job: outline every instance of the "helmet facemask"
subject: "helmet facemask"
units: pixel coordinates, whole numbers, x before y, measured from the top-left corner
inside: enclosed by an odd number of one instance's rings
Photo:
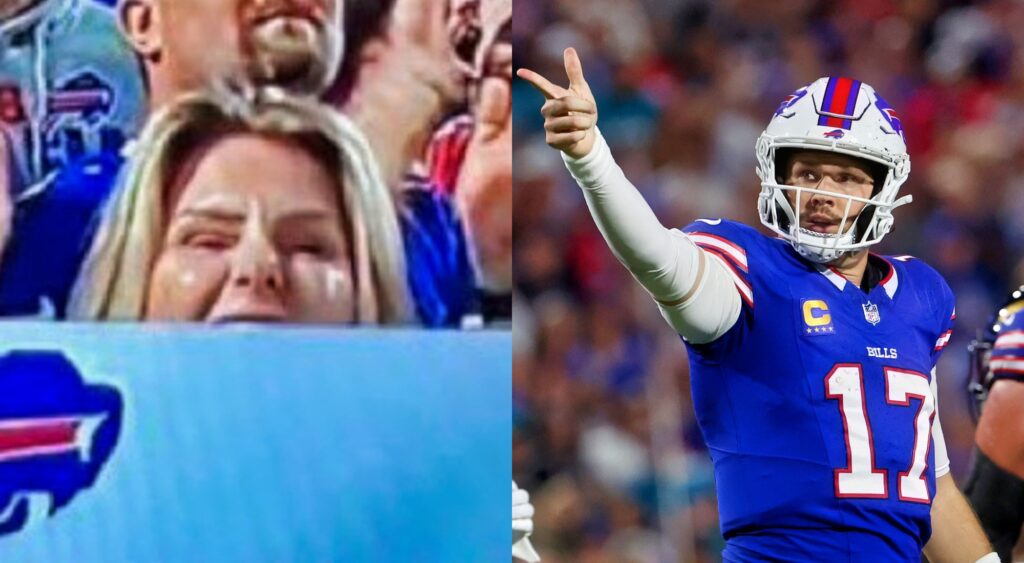
[[[909,175],[910,163],[896,118],[886,113],[887,104],[866,84],[853,100],[862,99],[856,115],[839,115],[819,110],[820,97],[830,79],[821,79],[791,96],[779,109],[757,142],[758,173],[762,187],[758,200],[758,211],[762,223],[782,238],[790,242],[799,254],[812,262],[826,264],[877,243],[892,229],[894,209],[911,201],[909,194],[897,199],[899,189]],[[874,184],[871,197],[864,198],[813,188],[790,185],[784,182],[788,152],[797,150],[818,150],[855,158],[866,163],[871,171]],[[837,234],[818,233],[801,227],[800,197],[805,193],[823,195],[837,201],[837,209],[842,211]],[[843,129],[818,124],[829,118],[850,124]],[[856,216],[849,213],[856,202],[864,205]],[[789,201],[788,194],[792,194],[796,206]]]

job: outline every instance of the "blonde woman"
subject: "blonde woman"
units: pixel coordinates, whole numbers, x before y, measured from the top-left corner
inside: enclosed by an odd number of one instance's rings
[[[363,136],[343,115],[313,100],[291,98],[273,87],[242,94],[221,92],[188,95],[153,115],[135,148],[123,182],[106,209],[99,230],[72,292],[69,312],[72,319],[234,322],[282,321],[304,323],[380,324],[406,322],[411,316],[401,235],[395,206]]]

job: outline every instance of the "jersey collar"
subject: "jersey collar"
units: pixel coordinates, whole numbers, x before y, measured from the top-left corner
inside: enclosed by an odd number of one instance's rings
[[[889,266],[889,270],[887,274],[879,283],[890,299],[893,299],[899,285],[899,277],[892,262],[883,257],[878,255],[874,255],[882,260]],[[834,268],[828,265],[814,264],[815,269],[841,291],[845,290],[847,284],[851,282]]]

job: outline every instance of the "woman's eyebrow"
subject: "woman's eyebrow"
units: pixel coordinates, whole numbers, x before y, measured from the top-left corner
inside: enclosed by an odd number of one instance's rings
[[[236,223],[244,222],[245,218],[245,213],[240,211],[221,208],[207,207],[188,207],[181,210],[176,213],[176,217],[183,217],[205,219],[210,219],[219,221]]]

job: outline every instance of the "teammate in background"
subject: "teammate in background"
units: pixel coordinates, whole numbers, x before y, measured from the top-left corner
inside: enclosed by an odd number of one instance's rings
[[[982,334],[969,345],[972,372],[969,378],[972,412],[979,415],[975,438],[976,450],[970,474],[965,489],[965,494],[976,512],[983,528],[1003,561],[1011,561],[1013,548],[1019,539],[1024,519],[1024,427],[1020,418],[1024,401],[1024,312],[1024,285],[1013,292]]]
[[[73,319],[174,321],[378,324],[407,322],[411,316],[399,225],[389,190],[382,181],[364,137],[345,117],[316,100],[288,97],[279,90],[256,90],[241,96],[224,92],[213,95],[192,94],[181,98],[155,113],[138,141],[138,150],[125,172],[125,183],[111,201],[74,291],[69,311]]]
[[[542,92],[547,144],[560,150],[611,250],[653,297],[667,322],[681,335],[689,351],[694,407],[714,464],[726,561],[917,561],[923,550],[931,562],[997,561],[976,519],[952,480],[937,411],[934,366],[950,334],[954,310],[953,295],[938,273],[912,257],[885,258],[867,252],[892,228],[892,210],[910,199],[896,197],[911,168],[900,124],[893,110],[868,85],[846,78],[823,78],[795,92],[780,105],[756,145],[762,189],[758,202],[760,221],[779,237],[774,239],[729,219],[699,220],[681,231],[663,227],[635,187],[626,179],[597,128],[597,108],[574,49],[564,51],[569,88],[559,87],[533,71],[521,68],[517,74]]]

